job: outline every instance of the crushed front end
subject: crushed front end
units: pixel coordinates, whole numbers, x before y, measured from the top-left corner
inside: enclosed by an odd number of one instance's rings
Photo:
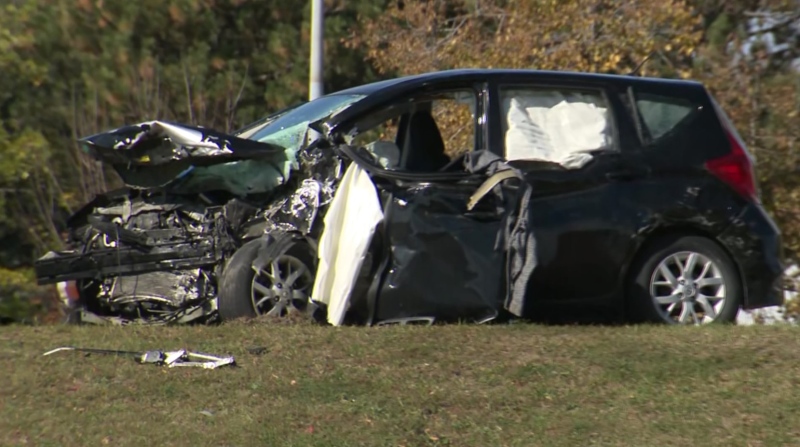
[[[128,187],[99,195],[70,217],[67,223],[67,250],[48,253],[36,261],[35,268],[39,284],[57,284],[66,292],[70,318],[81,322],[126,324],[132,322],[150,324],[209,322],[218,320],[217,303],[218,281],[226,260],[246,242],[278,229],[311,233],[319,209],[330,201],[340,159],[316,147],[286,149],[273,144],[243,139],[189,126],[149,122],[82,139],[90,155],[115,168]]]

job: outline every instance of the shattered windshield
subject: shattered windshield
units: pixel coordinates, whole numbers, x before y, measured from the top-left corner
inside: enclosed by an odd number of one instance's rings
[[[291,109],[252,134],[249,139],[276,144],[291,150],[296,150],[301,147],[309,124],[324,118],[345,108],[364,97],[364,95],[328,95]]]

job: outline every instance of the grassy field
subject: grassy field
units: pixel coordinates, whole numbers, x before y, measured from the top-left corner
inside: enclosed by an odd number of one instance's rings
[[[623,446],[761,446],[800,445],[800,329],[784,327],[669,328],[665,327],[550,327],[529,325],[354,328],[236,323],[219,327],[123,328],[49,326],[0,328],[0,445],[71,446],[197,445],[202,446]],[[138,364],[129,358],[63,352],[42,358],[40,353],[61,345],[133,350],[188,349],[235,356],[240,367],[214,370],[174,369]],[[267,352],[254,356],[247,347],[264,346]]]

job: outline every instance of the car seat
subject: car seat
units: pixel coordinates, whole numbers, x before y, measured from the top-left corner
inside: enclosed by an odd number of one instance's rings
[[[445,145],[437,125],[430,112],[426,111],[418,111],[412,115],[408,126],[407,139],[401,138],[398,145],[407,153],[405,161],[405,169],[409,171],[422,172],[436,172],[449,163],[450,159],[445,153]]]

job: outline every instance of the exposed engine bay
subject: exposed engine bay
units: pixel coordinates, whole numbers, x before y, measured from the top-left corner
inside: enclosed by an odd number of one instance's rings
[[[208,166],[217,170],[212,174],[192,166],[187,171],[204,181],[193,180],[186,174],[159,186],[146,188],[136,185],[99,195],[71,216],[67,223],[69,231],[67,243],[71,250],[48,253],[36,262],[37,280],[41,284],[70,282],[77,291],[69,303],[71,319],[78,322],[127,324],[210,323],[218,320],[218,282],[226,260],[247,241],[258,238],[271,231],[294,231],[306,234],[312,233],[319,210],[330,202],[341,161],[332,151],[321,151],[312,147],[300,155],[294,177],[281,179],[279,185],[266,192],[259,190],[242,196],[238,190],[220,187],[220,182],[212,180],[237,171],[237,167],[248,161],[228,161]],[[144,178],[147,172],[165,173],[160,166],[139,167],[138,179]],[[187,179],[209,189],[201,192],[186,190]]]
[[[70,221],[69,245],[78,249],[66,252],[52,253],[37,264],[41,281],[54,282],[75,279],[80,298],[87,310],[99,317],[154,322],[184,322],[212,317],[215,309],[216,271],[223,259],[238,247],[236,234],[245,220],[254,218],[256,208],[235,199],[219,205],[203,194],[194,198],[126,189],[98,197],[73,216]]]

